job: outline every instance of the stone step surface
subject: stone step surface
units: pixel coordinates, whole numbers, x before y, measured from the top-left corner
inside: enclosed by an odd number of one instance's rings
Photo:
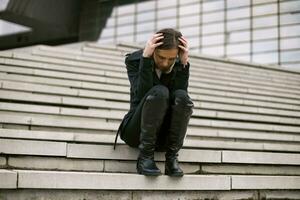
[[[295,75],[291,74],[290,77]],[[13,56],[16,57],[18,56]],[[229,64],[229,66],[230,66],[230,65]],[[228,67],[227,66],[227,68],[228,68]],[[248,69],[249,71],[249,68]]]
[[[298,176],[292,177],[294,176],[278,176],[274,177],[270,176],[232,176],[232,189],[299,189],[300,187],[300,177]]]
[[[15,170],[18,174],[18,188],[36,188],[59,189],[97,189],[103,190],[107,189],[114,190],[230,190],[230,176],[224,176],[202,175],[198,176],[192,175],[187,175],[181,178],[172,178],[165,176],[157,177],[145,177],[140,175],[130,174],[106,173],[99,173],[69,172],[47,171],[37,171]]]
[[[67,143],[63,142],[54,142],[44,141],[26,140],[22,140],[2,139],[1,137],[0,142],[0,152],[6,154],[30,155],[54,156],[66,156],[67,152]]]
[[[129,84],[124,63],[125,54],[140,47],[132,45],[101,45],[93,43],[81,43],[75,49],[60,47],[36,46],[26,51],[0,52],[0,189],[26,189],[17,191],[79,191],[113,191],[130,193],[132,199],[135,192],[149,192],[149,199],[153,199],[156,192],[180,192],[185,191],[207,193],[204,198],[214,199],[222,193],[230,199],[256,199],[268,197],[285,198],[298,196],[300,188],[300,100],[300,72],[264,65],[258,65],[191,54],[190,62],[192,63],[189,93],[195,104],[194,112],[189,125],[184,145],[179,154],[179,160],[186,175],[182,178],[172,178],[164,175],[156,178],[137,175],[135,167],[139,149],[127,147],[120,138],[114,151],[113,146],[116,132],[122,118],[129,108]],[[165,154],[157,151],[155,158],[160,169],[164,171]],[[208,192],[215,193],[213,198]]]
[[[47,140],[54,141],[68,141],[108,143],[111,144],[114,140],[115,132],[108,132],[102,131],[102,133],[93,134],[86,130],[84,131],[60,130],[62,131],[55,130],[49,131],[43,130],[30,130],[26,127],[27,129],[19,127],[19,129],[5,128],[0,129],[0,138],[23,139]],[[300,137],[298,134],[276,133],[270,133],[258,132],[246,131],[226,130],[210,129],[204,128],[198,127],[200,128],[188,128],[187,133],[187,139],[194,137],[206,138],[210,138],[214,139],[218,138],[231,139],[252,140],[252,142],[256,140],[267,141],[271,142],[275,141],[288,142],[300,142]],[[120,139],[117,144],[121,144]]]
[[[275,175],[273,176],[279,175],[283,176],[288,175],[295,175],[299,176],[300,174],[299,165],[295,166],[279,165],[262,165],[252,164],[254,165],[248,164],[233,164],[229,163],[227,164],[200,164],[201,171],[199,172],[202,174],[228,174],[249,175]]]
[[[22,73],[38,75],[43,76],[51,76],[55,78],[54,80],[50,78],[40,78],[24,76],[8,75],[3,74],[1,78],[5,80],[10,80],[27,81],[38,84],[45,83],[64,86],[71,86],[75,88],[98,89],[104,88],[109,91],[116,91],[120,92],[129,91],[128,84],[128,80],[126,79],[119,80],[115,78],[109,79],[111,78],[103,77],[98,78],[97,76],[85,75],[85,76],[77,74],[61,72],[56,72],[44,70],[35,70],[19,68],[2,66],[1,69],[3,73],[7,71],[15,73]],[[248,94],[249,98],[254,98],[255,95],[267,95],[273,98],[269,100],[276,99],[280,99],[277,97],[294,98],[298,98],[297,91],[290,91],[284,90],[270,91],[269,89],[260,87],[255,88],[243,87],[235,87],[231,84],[230,86],[224,86],[215,84],[213,85],[210,83],[201,83],[202,78],[200,81],[194,82],[196,83],[191,82],[190,92],[195,94],[202,93],[208,93],[206,88],[220,90],[228,91],[227,93],[231,94],[231,92],[244,93]],[[104,86],[104,84],[96,83],[81,82],[82,81],[91,81],[91,80],[95,81],[110,84]],[[124,87],[111,85],[112,84],[120,84],[124,84]],[[58,80],[57,77],[61,77],[65,79],[61,80]],[[225,93],[218,92],[216,94],[220,95]],[[66,78],[73,79],[68,81],[67,82]],[[79,82],[75,82],[74,79],[77,79]]]
[[[221,97],[204,95],[198,95],[199,98],[204,100],[194,100],[195,108],[201,108],[216,109],[232,111],[247,112],[268,113],[266,114],[277,115],[275,114],[282,115],[293,116],[298,117],[299,115],[300,106],[290,104],[286,104],[267,102],[248,100],[237,99],[225,97]],[[33,93],[29,91],[25,92],[25,91],[8,90],[0,89],[0,99],[9,99],[18,101],[37,102],[43,103],[58,104],[84,107],[107,108],[112,108],[125,110],[129,110],[129,104],[126,102],[118,102],[110,100],[105,100],[97,99],[86,97],[82,97],[60,96],[53,94],[43,94]]]
[[[272,87],[271,90],[276,90],[277,90],[277,94],[275,91],[273,92],[268,91],[269,89],[270,88],[260,87],[262,86],[251,89],[253,88],[247,88],[252,86],[254,84],[250,85],[245,85],[245,89],[240,86],[236,87],[235,88],[233,84],[230,84],[230,86],[223,86],[219,85],[213,86],[220,89],[233,90],[233,91],[248,92],[260,94],[264,94],[269,93],[272,95],[276,95],[289,96],[296,98],[299,96],[297,95],[296,95],[298,90],[288,92],[288,90],[286,89],[279,90],[279,89]],[[194,86],[207,87],[211,87],[214,85],[207,83],[198,83],[199,81],[199,77],[196,77],[198,78],[194,80],[197,82],[193,82],[193,78],[191,78],[191,88],[192,90]],[[72,78],[68,74],[60,72],[51,72],[51,71],[47,73],[47,76],[51,75],[55,77],[68,77]],[[40,74],[44,73],[46,76],[46,73],[40,70],[28,70],[27,74],[28,73]],[[116,76],[119,78],[123,78],[124,80],[124,84],[128,84],[128,83],[127,79],[125,82],[126,76],[123,71],[123,74],[120,74]],[[27,70],[17,68],[13,69],[8,68],[8,71],[12,71],[12,70],[16,72],[21,70],[23,73]],[[82,73],[87,73],[87,70],[82,70]],[[212,78],[208,79],[207,80],[211,82]],[[200,82],[204,79],[202,78],[201,77]],[[216,84],[216,81],[212,82]],[[5,70],[5,67],[4,69],[1,70]],[[21,63],[24,64],[24,62]],[[61,69],[62,68],[58,69],[61,70]],[[79,77],[78,74],[77,77]],[[80,76],[83,77],[85,76]]]
[[[99,62],[101,63],[103,59],[103,56],[102,59],[96,59],[86,58],[81,56],[75,55],[77,56],[72,56],[72,55],[56,53],[44,51],[34,51],[33,54],[36,55],[50,57],[58,58],[56,57],[67,59],[72,59],[76,60],[76,59],[80,60],[84,60],[88,62]],[[280,79],[281,79],[283,74],[282,72],[280,75],[281,76],[273,76]],[[205,65],[201,66],[202,69],[205,68],[203,69],[207,68],[207,65]],[[230,66],[225,69],[226,70],[222,69],[221,70],[225,71],[231,68],[230,67]],[[272,77],[272,74],[266,74],[268,75],[267,78]],[[111,59],[111,57],[107,57],[104,59]],[[258,76],[256,75],[261,75],[263,74],[258,74],[256,70],[256,72],[257,74],[254,75]],[[124,62],[124,59],[119,61],[122,62],[120,63]],[[242,70],[240,69],[237,71],[235,72],[239,72]],[[228,73],[228,75],[232,75],[232,73]],[[286,74],[286,76],[289,76],[291,74]],[[115,57],[114,60],[116,60]],[[196,61],[195,63],[197,63]]]
[[[0,189],[16,189],[17,187],[17,172],[10,170],[0,169]]]
[[[48,106],[31,104],[11,103],[4,103],[0,102],[0,110],[7,111],[12,111],[36,113],[54,114],[59,115],[86,117],[102,118],[111,119],[115,119],[122,120],[127,111],[123,110],[124,111],[105,109],[93,109],[73,108],[69,108],[53,106]],[[244,121],[261,122],[268,122],[282,124],[289,124],[300,125],[300,118],[296,118],[279,116],[272,116],[259,114],[241,113],[222,111],[216,111],[203,108],[204,109],[194,109],[192,117],[212,117],[218,119],[232,119]]]
[[[33,54],[40,55],[58,57],[75,59],[79,57],[83,59],[84,59],[84,55],[71,56],[69,52],[68,52],[64,54],[60,54],[54,51],[54,50],[58,48],[52,48],[52,52],[49,48],[47,49],[43,48],[40,48],[33,51]],[[108,50],[101,49],[101,53],[106,52],[110,55],[112,55],[108,53],[112,52],[112,51]],[[234,66],[235,65],[227,65],[229,66],[225,68],[227,69],[231,69],[229,68],[235,69]],[[270,76],[271,75],[270,70],[266,71],[265,69],[264,72],[269,74],[266,75]],[[293,74],[292,73],[289,77],[289,78],[294,77],[300,77]],[[274,74],[278,74],[280,73],[277,71],[273,72]],[[259,69],[255,71],[254,72],[260,71],[258,70],[263,71],[262,69]],[[199,63],[199,60],[196,60],[196,63]],[[122,55],[126,54],[123,52],[121,52]],[[240,68],[238,71],[242,71]],[[282,75],[283,73],[282,71],[280,74]],[[117,50],[115,49],[113,51],[114,52]],[[127,52],[131,52],[132,50],[131,51],[127,51]],[[192,58],[193,61],[193,56],[191,56]],[[216,62],[212,62],[210,63],[214,63]],[[259,74],[265,74],[263,73],[261,73]],[[288,76],[287,72],[286,75]],[[60,51],[62,51],[61,48]],[[117,55],[119,55],[118,52]],[[100,54],[95,54],[98,55]],[[101,56],[103,56],[102,54]],[[219,64],[218,62],[217,64]],[[249,71],[249,68],[248,69]],[[281,77],[282,79],[282,76]]]
[[[12,172],[5,170],[1,170],[1,176],[11,176],[8,178],[16,184],[16,175],[18,175],[17,184],[19,188],[55,189],[78,189],[119,190],[226,190],[257,189],[300,189],[300,176],[257,176],[227,175],[186,175],[181,178],[174,178],[166,176],[154,177],[147,177],[133,174],[115,173],[76,172],[54,171],[15,170]],[[3,187],[8,187],[12,188],[17,186],[9,182],[5,182]]]
[[[7,155],[7,166],[0,166],[0,168],[6,169],[8,165],[10,169],[33,170],[77,171],[86,172],[94,172],[117,173],[125,173],[136,174],[136,160],[118,160],[100,159],[76,158],[76,159],[60,157],[31,156],[12,155]],[[229,175],[233,174],[240,175],[263,175],[296,176],[300,175],[300,165],[291,165],[281,164],[276,165],[254,164],[245,164],[241,163],[237,164],[225,163],[208,163],[204,160],[200,162],[186,162],[180,161],[180,165],[185,174],[210,175]],[[158,168],[164,171],[165,167],[164,161],[156,161]]]
[[[273,89],[277,89],[275,88],[273,87]],[[283,89],[282,91],[284,91]],[[230,75],[230,74],[229,73],[229,75]],[[124,75],[124,77],[125,77],[125,76]],[[191,80],[192,82],[192,79]]]
[[[88,129],[117,131],[120,121],[108,121],[105,119],[89,117],[65,116],[57,115],[29,113],[25,113],[5,111],[0,111],[0,123],[29,125],[44,126],[70,128]],[[296,126],[280,125],[266,124],[268,123],[263,124],[246,122],[231,122],[224,120],[205,119],[201,119],[191,118],[190,121],[189,127],[195,127],[200,126],[208,127],[238,129],[245,130],[262,131],[294,133],[300,133],[300,127]]]
[[[2,139],[1,137],[0,142],[1,146],[0,147],[1,152],[5,154],[31,155],[50,156],[62,156],[70,158],[104,159],[127,160],[136,160],[139,150],[122,145],[118,146],[114,151],[113,145],[89,144],[73,144],[69,142],[60,142],[13,139]],[[189,149],[183,148],[179,155],[179,160],[185,162],[196,162],[219,163],[233,163],[256,164],[263,164],[267,165],[271,164],[292,165],[300,165],[300,153],[277,153],[242,151],[213,150]],[[164,153],[155,153],[155,159],[159,161],[164,161]]]

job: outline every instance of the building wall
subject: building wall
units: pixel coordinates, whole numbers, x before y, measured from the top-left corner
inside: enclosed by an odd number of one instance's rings
[[[99,43],[115,43],[123,41],[145,43],[150,36],[156,31],[162,28],[169,27],[179,29],[189,40],[191,51],[195,51],[199,53],[217,56],[226,57],[259,63],[276,64],[282,65],[287,67],[300,69],[300,1],[296,0],[152,0],[141,2],[137,0],[130,4],[126,5],[118,5],[118,0],[114,0],[112,13],[106,22],[99,38]]]

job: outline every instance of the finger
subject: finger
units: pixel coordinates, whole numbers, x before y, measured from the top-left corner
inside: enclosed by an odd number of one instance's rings
[[[179,38],[179,40],[183,45],[187,47],[187,41],[183,40],[184,39]]]
[[[163,42],[158,42],[160,43],[155,43],[154,46],[155,48],[163,44]]]
[[[187,41],[187,39],[183,36],[179,37],[185,41]]]
[[[156,41],[157,41],[163,38],[164,38],[164,36],[160,36],[152,39]]]
[[[187,39],[186,38],[182,36],[182,37],[179,38],[179,40],[183,42],[188,43]]]
[[[163,33],[158,33],[156,34],[155,34],[151,37],[153,38],[158,37],[163,35]]]
[[[178,45],[178,47],[185,51],[187,51],[187,48],[181,45]]]

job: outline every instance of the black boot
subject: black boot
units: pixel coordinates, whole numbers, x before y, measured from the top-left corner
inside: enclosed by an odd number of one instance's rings
[[[192,113],[193,103],[184,90],[177,90],[174,95],[175,101],[173,106],[172,104],[171,117],[171,121],[170,128],[168,133],[166,149],[167,147],[166,156],[165,169],[165,174],[171,176],[183,176],[184,174],[182,170],[179,166],[178,159],[178,151],[182,148],[189,120]]]
[[[169,157],[166,157],[165,170],[165,174],[169,176],[173,176],[180,177],[184,175],[183,171],[182,170],[179,166],[178,159],[177,160],[178,154],[175,155],[169,155]]]
[[[156,176],[161,175],[161,171],[157,167],[154,160],[154,154],[156,141],[157,137],[157,133],[163,121],[166,111],[168,107],[168,98],[169,96],[168,89],[162,86],[162,91],[158,92],[158,94],[150,95],[146,98],[143,108],[141,118],[141,127],[140,142],[139,146],[140,152],[137,163],[137,173],[150,176]]]

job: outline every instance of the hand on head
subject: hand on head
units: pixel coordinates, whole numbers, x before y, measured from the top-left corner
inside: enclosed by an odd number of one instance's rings
[[[147,42],[143,53],[143,57],[150,57],[152,56],[155,49],[157,47],[163,44],[163,42],[157,42],[160,41],[164,37],[162,33],[156,33],[158,34],[154,34]]]
[[[143,52],[143,57],[152,57],[153,53],[154,53],[155,49],[163,44],[163,41],[167,39],[168,42],[171,36],[165,36],[169,38],[164,38],[164,34],[162,33],[157,33],[153,35],[147,42]],[[171,42],[171,47],[170,47],[171,49],[173,44],[173,48],[179,48],[179,52],[178,55],[182,64],[185,65],[187,65],[188,61],[188,55],[189,51],[188,47],[188,43],[185,37],[181,36],[182,37],[178,37],[179,43],[174,44],[173,42]],[[172,37],[170,41],[174,41],[173,40]],[[166,50],[168,50],[168,48],[167,46]],[[180,35],[182,34],[179,31]],[[169,46],[170,46],[169,43],[167,43]],[[166,45],[166,44],[162,45],[164,46]],[[166,47],[162,48],[164,49]]]
[[[185,39],[182,35],[182,37],[178,38],[182,45],[178,45],[178,47],[179,47],[181,51],[179,51],[179,55],[181,62],[183,65],[187,65],[188,61],[188,51],[189,51],[188,47],[188,43],[186,39],[186,37]]]

